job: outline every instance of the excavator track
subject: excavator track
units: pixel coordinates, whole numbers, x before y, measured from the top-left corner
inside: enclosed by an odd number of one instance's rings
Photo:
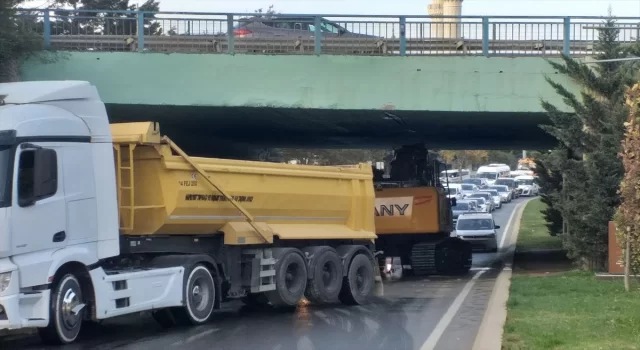
[[[418,276],[431,275],[454,275],[465,274],[470,270],[472,261],[472,251],[471,244],[458,238],[447,237],[433,242],[427,242],[414,244],[411,251],[411,266],[414,275]]]

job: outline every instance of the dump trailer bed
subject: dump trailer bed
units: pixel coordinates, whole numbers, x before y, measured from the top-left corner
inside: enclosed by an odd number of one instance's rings
[[[143,236],[156,235],[207,235],[224,234],[224,244],[241,245],[273,243],[274,237],[283,240],[318,239],[353,239],[372,240],[376,238],[373,211],[374,197],[371,167],[365,164],[349,167],[314,166],[209,158],[187,157],[172,141],[161,139],[158,125],[150,122],[111,124],[116,162],[121,233],[125,235]]]

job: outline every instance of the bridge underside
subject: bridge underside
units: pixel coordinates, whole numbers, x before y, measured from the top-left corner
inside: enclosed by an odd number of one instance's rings
[[[274,147],[342,147],[387,147],[424,141],[431,149],[549,149],[554,141],[539,128],[539,124],[548,122],[540,101],[545,100],[566,111],[570,111],[544,78],[551,77],[576,94],[580,89],[574,82],[559,73],[542,57],[502,58],[470,57],[382,57],[327,55],[314,56],[280,55],[172,54],[146,53],[69,52],[48,63],[33,58],[22,65],[22,80],[88,80],[96,86],[113,122],[150,120],[160,122],[162,130],[194,154],[204,152],[210,155],[244,157],[243,150]],[[221,151],[231,148],[235,151],[225,154]]]
[[[417,142],[425,142],[431,149],[547,149],[554,146],[554,139],[540,129],[538,125],[549,122],[545,114],[537,113],[429,112],[423,111],[343,110],[252,107],[223,107],[108,104],[107,108],[112,122],[142,121],[156,121],[160,123],[161,132],[171,137],[192,154],[201,154],[238,157],[246,157],[243,151],[274,147],[291,148],[371,148],[392,147]]]

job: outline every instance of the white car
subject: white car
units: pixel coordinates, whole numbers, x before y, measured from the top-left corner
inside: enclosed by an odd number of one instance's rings
[[[521,196],[537,196],[539,193],[539,187],[536,182],[535,176],[526,175],[522,176],[517,176],[515,179],[517,185],[520,190],[521,188]]]
[[[458,201],[465,199],[460,187],[452,186],[453,187],[444,188],[448,191],[447,198],[451,199],[454,198]]]

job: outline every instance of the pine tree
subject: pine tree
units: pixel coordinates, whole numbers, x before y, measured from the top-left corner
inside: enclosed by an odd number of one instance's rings
[[[562,150],[555,150],[545,154],[541,154],[535,159],[536,173],[540,187],[540,196],[541,200],[547,207],[541,212],[546,221],[549,234],[555,236],[563,232],[563,221],[562,214],[559,208],[561,198],[559,197],[562,190],[563,178],[562,173],[549,170],[558,162],[558,158],[564,156],[566,152]]]
[[[625,88],[633,82],[633,70],[625,62],[600,62],[591,67],[568,57],[563,57],[563,63],[549,62],[559,73],[567,75],[583,87],[579,98],[551,79],[546,79],[574,112],[566,113],[544,100],[542,105],[551,120],[551,125],[540,126],[559,141],[559,149],[565,149],[565,159],[542,160],[541,165],[551,172],[565,174],[564,186],[558,189],[548,197],[553,203],[552,207],[562,213],[569,227],[569,234],[564,241],[570,257],[577,259],[590,269],[602,269],[606,262],[608,222],[613,218],[615,207],[621,202],[617,192],[623,173],[622,163],[617,156],[624,133],[624,123],[628,112],[624,102]],[[614,19],[608,19],[603,24],[604,29],[599,30],[599,40],[595,47],[597,60],[621,58],[625,53],[618,40],[619,30]]]

